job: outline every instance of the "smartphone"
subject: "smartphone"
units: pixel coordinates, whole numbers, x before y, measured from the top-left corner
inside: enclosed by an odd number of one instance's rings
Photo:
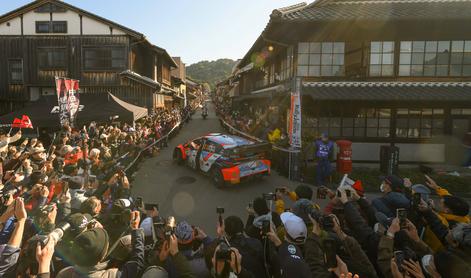
[[[345,191],[346,193],[346,195],[349,199],[351,196],[351,190],[347,189]]]
[[[405,258],[405,255],[403,251],[395,251],[394,254],[395,261],[398,267],[398,269],[402,274],[404,271],[404,270],[402,266],[403,262]]]
[[[224,208],[222,207],[217,207],[216,211],[218,215],[219,214],[224,214]]]
[[[401,209],[397,209],[397,217],[399,220],[401,230],[407,226],[407,210],[403,208],[399,208]]]
[[[153,204],[147,203],[149,204],[144,204],[144,208],[145,210],[149,210],[149,211],[154,209],[155,207],[158,211],[159,209],[159,204]]]
[[[248,208],[252,209],[253,207],[253,206],[252,202],[249,202],[248,204]]]
[[[327,239],[323,241],[323,248],[325,260],[326,267],[329,268],[333,268],[337,267],[336,248],[336,244],[334,240],[330,239]]]
[[[338,189],[337,191],[336,194],[337,192],[337,197],[340,198],[341,197],[341,193]]]
[[[270,220],[263,220],[262,223],[262,234],[265,235],[270,232]]]
[[[421,202],[421,194],[419,193],[415,193],[413,194],[412,203],[412,207],[416,210]]]

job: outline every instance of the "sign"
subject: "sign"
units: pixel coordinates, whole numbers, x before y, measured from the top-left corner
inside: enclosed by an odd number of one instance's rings
[[[289,121],[289,132],[290,146],[294,148],[301,148],[302,143],[301,136],[301,106],[300,85],[300,78],[296,82],[296,89],[291,94],[291,103]]]
[[[76,117],[79,110],[79,81],[74,79],[62,78],[56,77],[56,91],[58,99],[59,113],[59,118],[61,126],[68,125],[73,126],[75,123]]]

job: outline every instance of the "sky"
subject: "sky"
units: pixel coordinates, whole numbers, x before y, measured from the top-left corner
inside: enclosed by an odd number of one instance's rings
[[[275,9],[295,4],[304,0],[64,0],[68,3],[113,21],[144,34],[152,43],[164,48],[173,56],[180,56],[187,65],[203,60],[215,60],[221,58],[237,59],[242,57],[249,49],[263,30],[268,22],[270,13]],[[1,0],[0,14],[6,13],[32,1],[30,0]]]

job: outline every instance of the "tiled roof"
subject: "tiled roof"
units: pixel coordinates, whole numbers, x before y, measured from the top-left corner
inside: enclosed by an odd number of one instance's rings
[[[471,101],[471,82],[304,82],[302,90],[304,95],[309,95],[315,100],[371,101],[467,101]]]
[[[152,79],[145,76],[143,76],[137,73],[130,70],[126,70],[122,72],[121,71],[120,75],[124,76],[138,82],[142,83],[155,89],[158,89],[162,86],[161,85],[160,83],[155,81]]]
[[[286,10],[281,9],[275,10],[272,14],[272,19],[276,20],[301,21],[317,21],[361,19],[378,19],[382,20],[393,19],[429,19],[462,18],[470,18],[471,4],[471,0],[319,0],[308,5]]]

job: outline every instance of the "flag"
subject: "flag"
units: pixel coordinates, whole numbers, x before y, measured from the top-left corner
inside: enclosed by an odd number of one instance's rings
[[[291,92],[291,102],[289,120],[289,134],[290,146],[296,148],[301,148],[301,142],[302,144],[301,135],[301,99],[299,90],[294,90],[296,91]]]
[[[59,118],[62,127],[67,124],[72,126],[74,125],[79,108],[80,103],[79,100],[79,81],[74,79],[62,78],[56,77],[56,91],[58,99],[59,113]]]
[[[27,115],[23,115],[21,120],[22,124],[22,128],[28,128],[33,129],[33,127],[32,123],[30,119]]]

